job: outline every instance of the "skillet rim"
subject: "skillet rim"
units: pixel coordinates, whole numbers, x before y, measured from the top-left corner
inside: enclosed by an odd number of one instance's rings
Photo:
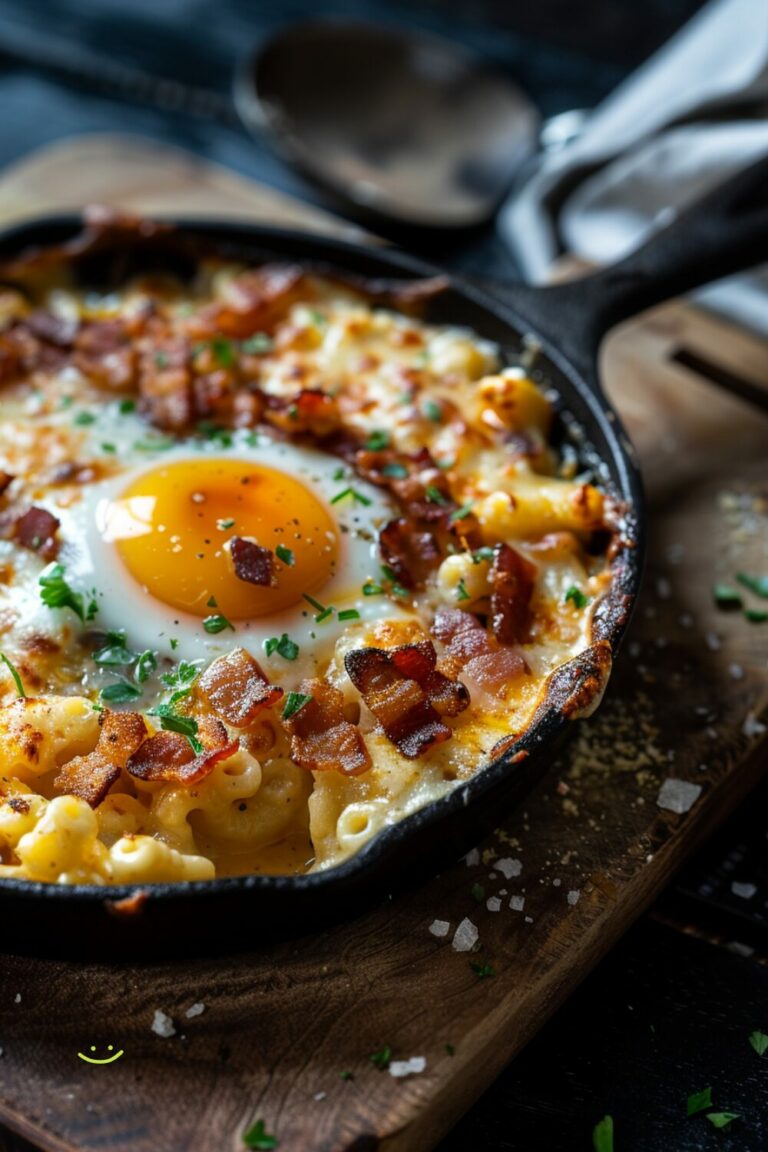
[[[351,273],[343,257],[378,263],[377,276],[404,274],[407,279],[444,278],[450,291],[472,303],[493,320],[506,326],[513,337],[533,336],[555,373],[554,388],[568,407],[569,388],[588,409],[610,452],[597,454],[600,462],[616,473],[612,482],[624,505],[620,562],[612,568],[612,583],[605,600],[609,607],[600,640],[608,645],[609,660],[603,690],[631,618],[641,584],[646,542],[644,498],[642,479],[634,449],[611,402],[604,395],[597,372],[597,347],[585,348],[591,374],[567,358],[553,336],[527,320],[515,300],[516,285],[484,287],[399,250],[308,230],[277,227],[237,217],[176,217],[160,213],[137,216],[139,220],[166,225],[182,236],[185,232],[203,241],[263,244],[266,253],[287,258],[280,246],[305,244],[315,251],[303,260],[307,267]],[[60,885],[18,878],[0,880],[0,901],[46,898],[71,904],[113,906],[142,894],[154,904],[165,904],[254,891],[271,895],[286,891],[306,895],[365,882],[397,855],[399,840],[416,838],[424,830],[459,813],[505,782],[516,766],[515,755],[524,751],[523,763],[553,749],[578,714],[566,715],[551,682],[559,670],[589,666],[585,658],[595,645],[594,633],[592,646],[552,672],[541,688],[537,709],[515,743],[447,793],[377,832],[358,852],[338,864],[318,872],[295,875],[246,874],[205,880],[111,885]],[[86,224],[83,213],[70,213],[37,216],[0,229],[0,266],[11,255],[46,249],[78,235]],[[48,230],[65,234],[57,239],[34,239]],[[618,589],[618,604],[610,604]],[[599,706],[602,689],[595,696]]]

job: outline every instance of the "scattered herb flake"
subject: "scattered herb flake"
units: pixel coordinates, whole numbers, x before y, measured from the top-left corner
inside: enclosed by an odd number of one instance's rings
[[[273,340],[266,332],[257,332],[245,340],[241,344],[241,348],[243,352],[249,355],[260,355],[271,351],[273,347]]]
[[[571,585],[566,591],[564,598],[564,603],[572,602],[576,608],[581,609],[585,607],[589,604],[590,600],[576,585]]]
[[[224,531],[235,527],[236,522],[234,518],[225,518],[217,520],[216,525],[217,529]]]
[[[360,613],[355,609],[349,609],[338,612],[338,620],[341,622],[360,618]]]
[[[472,553],[472,560],[473,564],[478,564],[485,561],[492,561],[494,557],[494,549],[489,546],[483,546]]]
[[[91,593],[87,603],[83,593],[74,591],[66,579],[64,566],[56,562],[52,562],[40,574],[38,581],[40,588],[40,597],[44,605],[50,608],[70,608],[83,623],[92,621],[99,609],[95,597],[95,590]]]
[[[751,623],[763,623],[768,621],[768,611],[749,608],[744,610],[744,616],[747,621]]]
[[[203,745],[197,738],[198,722],[192,717],[180,713],[174,708],[173,699],[168,702],[159,704],[150,709],[148,714],[157,717],[160,721],[161,727],[165,730],[173,731],[186,736],[195,754],[199,755],[203,750]]]
[[[264,641],[264,647],[267,656],[270,656],[276,652],[284,658],[292,661],[296,659],[300,651],[299,645],[290,639],[287,633],[283,633],[280,637],[272,637]]]
[[[445,1043],[445,1049],[446,1053],[450,1056],[455,1056],[455,1046],[449,1043]]]
[[[733,1112],[727,1112],[710,1112],[706,1114],[706,1119],[717,1129],[722,1129],[728,1126],[731,1122],[740,1118],[740,1114]]]
[[[466,587],[464,578],[461,578],[457,584],[456,598],[458,601],[469,600],[471,597]]]
[[[367,450],[376,452],[385,450],[390,446],[391,438],[389,432],[379,429],[371,432],[366,442],[365,446]]]
[[[471,894],[474,900],[481,904],[484,901],[485,897],[485,889],[482,884],[476,883],[471,887]]]
[[[133,445],[134,450],[143,452],[166,451],[174,446],[175,440],[171,437],[148,437],[148,438],[135,441]]]
[[[470,961],[470,967],[479,979],[483,979],[495,976],[495,971],[492,965],[486,963],[482,963],[478,961]]]
[[[308,313],[311,323],[317,327],[324,328],[327,324],[326,317],[318,310],[314,308],[309,308]]]
[[[125,398],[118,403],[118,410],[119,414],[124,415],[134,412],[136,407],[136,401],[129,398]]]
[[[0,659],[7,667],[13,679],[16,689],[18,697],[25,699],[26,695],[20,675],[16,667],[4,653],[0,652]]]
[[[312,695],[309,695],[294,691],[290,691],[287,696],[285,705],[282,714],[283,719],[288,719],[297,713],[308,703],[313,699]]]
[[[432,484],[427,486],[425,492],[428,502],[444,506],[448,504],[448,500],[436,485]]]
[[[408,470],[406,466],[398,462],[391,462],[384,465],[382,469],[382,474],[389,477],[398,479],[407,478],[408,474]]]
[[[611,1115],[607,1115],[601,1120],[600,1120],[593,1130],[593,1144],[595,1152],[614,1152],[614,1144],[613,1140],[614,1130],[613,1119]]]
[[[367,581],[362,587],[362,592],[364,596],[375,596],[384,594],[384,588],[380,585],[371,581]]]
[[[713,587],[713,598],[716,606],[724,610],[729,610],[740,609],[742,606],[742,598],[739,592],[731,586],[724,583],[718,582]]]
[[[236,358],[235,354],[235,350],[232,342],[224,337],[216,336],[210,342],[210,347],[214,358],[221,367],[228,368],[233,366]]]
[[[354,1076],[352,1072],[348,1070],[345,1070],[340,1073],[340,1079],[343,1081],[350,1081],[354,1079]]]
[[[141,689],[136,685],[126,680],[119,680],[105,687],[101,690],[100,697],[102,701],[109,703],[124,703],[138,698],[141,694]]]
[[[101,448],[105,453],[112,454],[116,453],[117,449],[116,445],[111,442],[102,442]]]
[[[355,502],[365,506],[371,506],[372,500],[356,489],[350,486],[335,495],[331,500],[331,504],[336,504],[347,498],[351,497]]]
[[[279,1147],[279,1140],[273,1135],[269,1134],[266,1130],[264,1121],[259,1118],[251,1127],[247,1129],[242,1138],[245,1147],[258,1152],[268,1152]]]
[[[388,1045],[383,1047],[369,1055],[369,1061],[381,1071],[386,1070],[389,1066],[392,1056],[392,1050]]]
[[[762,1057],[768,1049],[768,1035],[760,1031],[753,1031],[749,1037],[749,1042],[757,1055]]]
[[[75,425],[82,426],[92,425],[96,421],[96,417],[93,413],[86,411],[80,411],[75,416],[73,421]]]
[[[295,563],[295,556],[293,551],[282,544],[278,544],[275,550],[275,554],[279,560],[287,566],[293,566]]]
[[[756,595],[762,598],[768,599],[768,575],[754,576],[741,572],[736,575],[737,581]]]
[[[140,684],[145,683],[157,667],[157,662],[155,654],[152,650],[146,649],[137,656],[134,674],[136,681]]]
[[[469,502],[451,513],[450,519],[452,523],[459,521],[468,517],[471,513],[473,507],[473,503]]]
[[[217,614],[206,617],[203,621],[203,626],[205,631],[209,634],[217,634],[227,629],[235,631],[234,625],[222,614]]]
[[[156,352],[154,355],[154,362],[157,367],[161,369],[167,368],[169,364],[169,359],[167,353],[161,350]]]
[[[712,1106],[711,1091],[711,1087],[707,1087],[701,1091],[688,1096],[687,1101],[687,1114],[689,1117]]]
[[[422,414],[433,423],[441,423],[443,416],[442,408],[434,399],[425,399],[422,404]]]

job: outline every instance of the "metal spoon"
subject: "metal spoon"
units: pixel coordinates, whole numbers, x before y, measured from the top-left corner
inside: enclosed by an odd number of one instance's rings
[[[286,28],[237,70],[234,89],[235,104],[246,127],[260,135],[266,132],[287,159],[359,212],[418,227],[453,228],[477,225],[492,215],[520,167],[535,148],[540,117],[526,97],[506,77],[452,42],[427,34],[362,23],[331,20],[304,23]]]

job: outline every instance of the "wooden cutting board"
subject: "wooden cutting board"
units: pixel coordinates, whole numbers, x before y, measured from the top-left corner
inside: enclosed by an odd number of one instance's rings
[[[645,589],[627,646],[597,717],[580,725],[573,741],[529,799],[478,850],[476,863],[461,861],[434,881],[356,921],[288,944],[221,960],[117,967],[12,957],[13,924],[0,928],[0,1003],[0,1120],[49,1152],[236,1152],[245,1128],[260,1118],[283,1152],[427,1152],[655,897],[681,862],[754,785],[764,760],[768,626],[716,610],[710,593],[715,580],[732,581],[736,571],[768,574],[768,418],[672,361],[680,346],[768,386],[766,346],[677,302],[621,329],[605,345],[604,374],[642,457],[652,509],[652,544]],[[224,171],[144,141],[101,137],[76,140],[45,151],[8,170],[0,185],[0,222],[97,200],[144,211],[205,212],[336,229],[327,215]],[[690,811],[679,815],[656,805],[661,783],[672,776],[703,789]],[[369,1055],[387,1047],[395,1060],[425,1057],[425,1071],[402,1079],[376,1067]],[[479,949],[470,955],[452,949],[453,933],[466,917],[479,929]],[[108,1067],[84,1064],[77,1051],[108,1057],[110,1044],[125,1054]],[[175,1033],[164,1037],[151,1031],[156,1009],[171,1017]],[[585,1117],[585,1133],[574,1135],[574,1146],[586,1147],[594,1117]],[[436,919],[451,924],[445,938],[429,931]]]

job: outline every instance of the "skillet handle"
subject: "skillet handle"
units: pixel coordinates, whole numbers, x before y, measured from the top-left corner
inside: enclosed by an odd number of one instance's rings
[[[616,324],[652,306],[713,281],[768,260],[768,156],[705,195],[622,261],[572,282],[536,288],[524,284],[492,288],[530,327],[560,350],[564,358],[574,364],[591,383],[595,381],[598,350],[604,334]]]

